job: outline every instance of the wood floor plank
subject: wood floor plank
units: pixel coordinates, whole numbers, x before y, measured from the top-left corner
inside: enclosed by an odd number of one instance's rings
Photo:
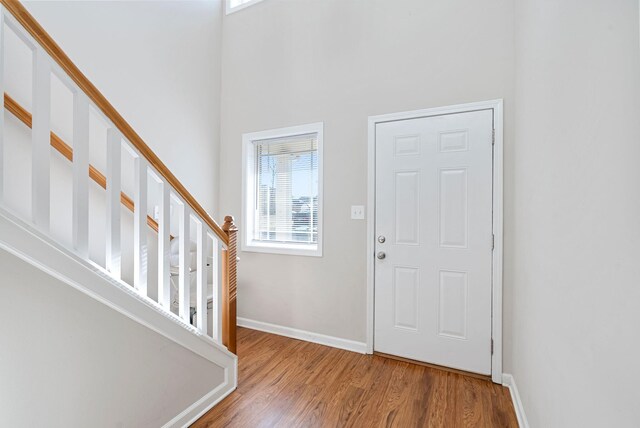
[[[223,413],[219,419],[216,426],[248,426],[248,419],[257,411],[269,405],[272,397],[280,388],[285,388],[288,382],[291,378],[291,374],[296,372],[293,368],[296,362],[295,358],[280,360],[276,358],[271,358],[268,363],[262,365],[262,370],[258,371],[251,370],[251,374],[247,376],[247,385],[244,385],[242,394],[244,398],[241,402],[228,407],[228,411]],[[298,349],[303,348],[309,344],[299,341],[295,341],[282,348],[282,352],[286,354],[295,354]],[[225,404],[223,400],[221,405]]]
[[[391,427],[397,424],[396,418],[401,407],[405,405],[403,401],[409,399],[408,395],[409,391],[407,379],[408,372],[411,371],[408,363],[399,363],[394,368],[386,390],[382,393],[384,398],[379,406],[374,419],[379,427]]]
[[[423,367],[413,366],[407,378],[407,383],[406,400],[399,409],[396,419],[396,426],[404,427],[411,426],[424,426],[426,419],[426,408],[425,404],[428,400],[431,384],[425,376],[426,369]]]
[[[459,400],[461,405],[462,423],[465,426],[475,426],[479,427],[488,426],[488,422],[484,418],[484,413],[482,410],[482,406],[483,402],[480,396],[480,386],[476,379],[464,378],[461,381],[462,387],[459,396]]]
[[[191,426],[198,428],[205,427],[237,427],[241,428],[270,427],[493,427],[518,427],[508,389],[485,380],[374,355],[363,355],[239,327],[238,332],[239,388]]]
[[[426,421],[428,427],[444,427],[447,420],[450,424],[453,417],[454,419],[452,426],[456,424],[455,420],[456,416],[455,411],[455,400],[448,392],[448,382],[449,372],[436,373],[430,370],[430,382],[432,386],[427,403],[427,408],[428,406]],[[453,408],[448,412],[448,408]]]
[[[364,386],[367,391],[359,407],[352,418],[346,426],[353,427],[358,427],[365,426],[366,421],[371,421],[377,410],[382,404],[384,400],[384,392],[388,386],[394,368],[398,363],[392,360],[374,356],[370,360],[370,376],[368,381]]]
[[[315,394],[315,399],[311,399],[303,412],[299,421],[294,421],[292,426],[322,426],[322,422],[328,419],[332,419],[329,415],[325,415],[332,407],[330,406],[334,393],[340,389],[340,384],[344,382],[345,372],[348,366],[348,361],[354,357],[347,352],[341,352],[336,354],[332,353],[332,358],[325,358],[325,365],[320,365],[319,370],[314,370],[307,383]]]

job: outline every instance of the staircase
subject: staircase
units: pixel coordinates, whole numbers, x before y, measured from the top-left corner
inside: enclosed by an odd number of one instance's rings
[[[225,382],[167,422],[165,426],[182,426],[192,421],[233,390],[237,383],[236,331],[236,227],[232,216],[227,216],[222,226],[216,223],[133,129],[18,1],[0,0],[0,93],[4,93],[5,115],[30,132],[28,159],[7,148],[11,142],[4,115],[0,117],[0,248],[109,307],[223,369]],[[31,53],[31,105],[22,105],[7,86],[3,72],[7,58],[5,49],[8,36],[18,39]],[[52,78],[60,80],[72,95],[72,138],[67,141],[52,131]],[[54,196],[65,181],[52,172],[53,158],[65,160],[71,185],[68,228]],[[91,143],[97,138],[93,130],[97,120],[105,126],[101,166],[90,161],[96,150]],[[17,166],[26,161],[31,170],[28,190],[18,192]],[[123,176],[133,178],[125,184]]]

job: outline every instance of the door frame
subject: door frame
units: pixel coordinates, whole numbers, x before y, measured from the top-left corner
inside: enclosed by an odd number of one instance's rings
[[[375,200],[376,196],[375,181],[376,177],[375,164],[376,142],[375,135],[376,125],[380,123],[483,110],[493,109],[494,142],[493,148],[493,233],[495,238],[492,256],[492,335],[493,347],[491,377],[493,382],[502,384],[502,339],[503,253],[503,99],[485,101],[373,116],[368,117],[368,162],[367,231],[367,309],[366,336],[366,352],[372,355],[374,347],[374,321],[375,317],[374,294],[375,270]]]

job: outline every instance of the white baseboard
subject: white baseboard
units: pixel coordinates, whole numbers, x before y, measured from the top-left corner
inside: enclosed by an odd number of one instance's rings
[[[227,378],[227,381],[220,385],[190,406],[170,421],[165,424],[162,428],[184,427],[188,427],[200,418],[208,411],[234,391],[237,385],[236,385]]]
[[[503,385],[509,388],[515,411],[520,428],[529,428],[529,426],[524,409],[513,375],[504,373],[502,377],[503,381]]]
[[[341,349],[364,354],[366,353],[366,343],[360,342],[350,340],[321,334],[293,328],[244,318],[238,317],[237,322],[238,326],[292,338],[315,343]]]

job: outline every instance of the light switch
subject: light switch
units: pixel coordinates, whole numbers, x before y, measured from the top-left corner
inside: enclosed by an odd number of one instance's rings
[[[351,206],[351,219],[358,220],[363,220],[365,217],[365,208],[366,207],[358,205],[360,206]]]

